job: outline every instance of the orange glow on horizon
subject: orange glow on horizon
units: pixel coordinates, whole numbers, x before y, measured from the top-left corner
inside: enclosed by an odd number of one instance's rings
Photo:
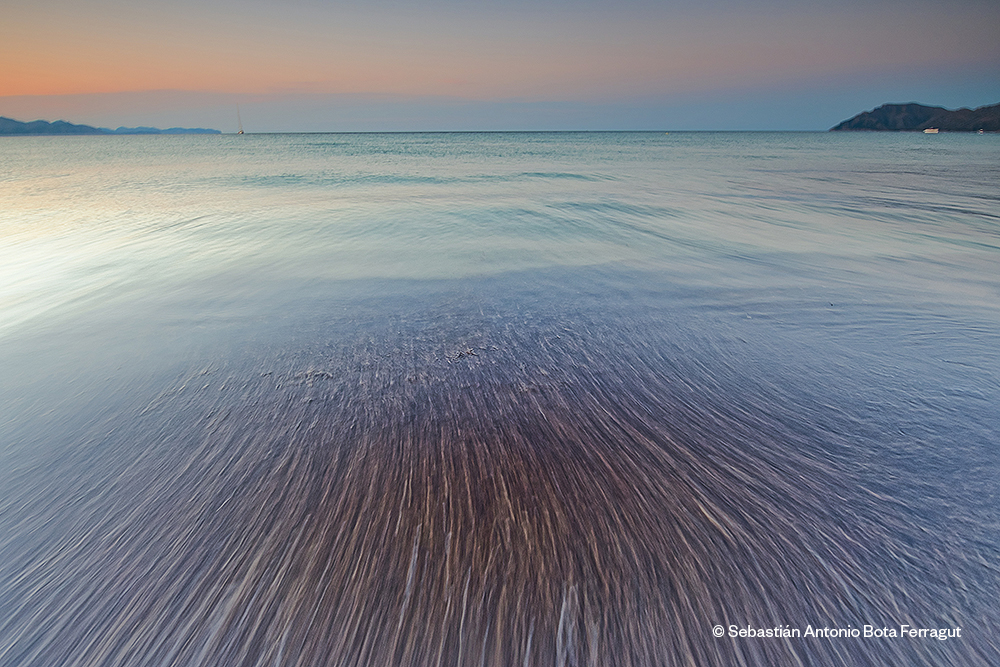
[[[1000,58],[991,23],[970,21],[958,12],[943,10],[930,18],[912,15],[858,25],[856,17],[810,16],[656,17],[609,18],[603,22],[565,17],[534,22],[528,17],[500,20],[441,17],[411,26],[412,15],[391,20],[311,14],[299,7],[299,14],[237,17],[206,14],[197,22],[178,16],[132,11],[109,21],[82,15],[50,22],[29,8],[15,9],[6,28],[0,27],[0,96],[56,95],[161,90],[165,89],[245,94],[298,93],[379,94],[414,96],[446,96],[480,100],[510,98],[549,100],[663,94],[796,79],[835,72],[864,71],[875,61],[882,67],[974,62],[974,57]],[[943,30],[948,22],[963,21],[962,49],[955,48],[955,30]]]

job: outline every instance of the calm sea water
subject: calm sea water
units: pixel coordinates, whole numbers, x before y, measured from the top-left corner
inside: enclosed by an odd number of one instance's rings
[[[993,665],[1000,662],[1000,137],[993,135],[750,133],[465,133],[11,138],[0,146],[0,665],[833,665],[842,664]],[[897,631],[903,626],[961,631],[961,637],[729,637],[729,627]]]

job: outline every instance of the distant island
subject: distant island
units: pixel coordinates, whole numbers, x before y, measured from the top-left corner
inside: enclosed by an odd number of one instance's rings
[[[965,108],[950,110],[940,107],[927,106],[915,103],[905,104],[885,104],[871,111],[863,112],[833,127],[830,131],[919,131],[935,129],[945,132],[976,132],[980,130],[991,132],[1000,131],[1000,104],[971,109]]]
[[[150,127],[120,127],[116,129],[100,128],[87,125],[75,124],[60,120],[53,122],[38,120],[30,122],[23,122],[0,116],[0,136],[55,135],[123,135],[168,134],[221,134],[220,130],[200,128],[176,128],[162,129]]]

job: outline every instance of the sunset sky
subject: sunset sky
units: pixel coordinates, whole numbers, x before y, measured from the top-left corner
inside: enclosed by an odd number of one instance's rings
[[[58,119],[101,125],[207,126],[233,132],[238,104],[247,131],[554,129],[824,129],[847,117],[885,102],[915,101],[951,107],[1000,103],[1000,6],[993,0],[935,2],[886,0],[822,2],[708,0],[703,2],[552,0],[486,2],[374,0],[370,2],[302,0],[5,0],[0,32],[0,115],[25,120]]]

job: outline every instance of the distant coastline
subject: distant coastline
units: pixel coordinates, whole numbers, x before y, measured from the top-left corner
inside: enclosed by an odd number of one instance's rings
[[[165,129],[150,127],[120,127],[116,129],[102,128],[79,124],[75,124],[60,120],[52,122],[41,120],[24,122],[0,116],[0,136],[76,135],[135,135],[158,134],[221,134],[220,130],[201,128],[183,128],[177,127]]]
[[[963,108],[955,110],[923,105],[916,103],[905,104],[885,104],[873,110],[861,113],[833,127],[829,131],[920,131],[936,129],[943,132],[1000,132],[1000,104],[985,106],[974,109]]]
[[[874,109],[860,113],[830,128],[830,132],[846,131],[877,132],[917,132],[931,130],[946,132],[1000,132],[1000,104],[984,106],[973,109],[963,108],[954,110],[912,102],[900,104],[884,104]],[[0,116],[0,136],[94,135],[140,135],[223,134],[220,130],[209,128],[192,128],[174,127],[163,129],[149,126],[108,128],[73,123],[62,120],[52,121],[38,120],[26,122]]]

